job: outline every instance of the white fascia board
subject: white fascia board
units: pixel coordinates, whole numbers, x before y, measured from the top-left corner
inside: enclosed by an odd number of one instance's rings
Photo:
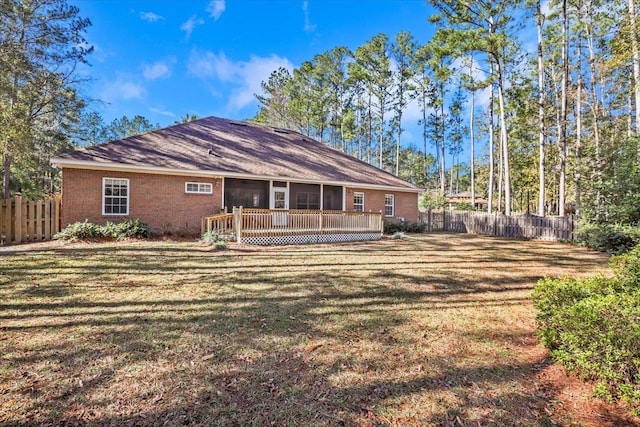
[[[395,191],[414,193],[422,191],[417,188],[410,188],[353,182],[339,181],[302,179],[278,176],[258,175],[246,174],[222,171],[190,170],[148,166],[130,165],[120,163],[106,162],[98,162],[82,160],[73,160],[53,157],[50,162],[55,166],[61,168],[85,169],[109,171],[171,175],[187,176],[194,177],[233,178],[244,179],[265,180],[286,181],[295,183],[314,184],[321,184],[337,186],[343,186],[350,188]]]

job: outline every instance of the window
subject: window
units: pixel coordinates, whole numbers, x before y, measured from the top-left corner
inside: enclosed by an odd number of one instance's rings
[[[353,201],[354,211],[360,212],[364,212],[364,193],[360,192],[354,192],[353,195]]]
[[[103,215],[129,215],[129,179],[113,178],[103,178]]]
[[[385,208],[384,212],[386,217],[393,217],[394,215],[394,195],[392,194],[385,194]]]
[[[319,202],[319,193],[301,192],[297,192],[296,195],[296,209],[315,210],[320,209]]]
[[[196,194],[213,194],[213,185],[210,183],[186,182],[185,185],[185,193]]]

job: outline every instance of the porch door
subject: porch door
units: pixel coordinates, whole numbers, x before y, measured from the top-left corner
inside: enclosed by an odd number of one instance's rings
[[[271,193],[270,204],[270,208],[274,210],[287,210],[289,207],[289,200],[288,189],[283,187],[272,187]],[[288,221],[287,215],[286,211],[281,213],[273,213],[273,226],[286,226]]]

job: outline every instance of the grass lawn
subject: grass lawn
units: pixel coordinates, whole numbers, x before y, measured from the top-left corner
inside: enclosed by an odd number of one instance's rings
[[[451,425],[474,426],[553,425],[560,421],[553,393],[539,381],[538,373],[549,365],[546,351],[537,343],[530,291],[541,276],[588,275],[607,271],[607,257],[578,247],[539,241],[511,241],[470,235],[432,234],[367,243],[259,248],[233,245],[228,251],[213,251],[196,242],[160,241],[27,245],[0,252],[0,424],[91,424],[264,426],[333,425]]]

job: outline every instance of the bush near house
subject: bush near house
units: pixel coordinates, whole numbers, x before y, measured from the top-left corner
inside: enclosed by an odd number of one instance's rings
[[[126,219],[119,223],[108,222],[104,225],[100,225],[92,223],[86,220],[71,224],[54,236],[55,239],[74,241],[79,240],[85,240],[109,238],[119,239],[126,238],[146,238],[150,236],[150,229],[147,224],[138,219]]]
[[[404,221],[385,221],[384,224],[384,230],[383,230],[385,234],[393,234],[398,232],[407,233],[422,233],[426,232],[427,228],[427,224],[418,222]]]
[[[534,305],[540,310],[537,316],[539,337],[544,345],[549,348],[554,359],[571,371],[596,382],[595,394],[610,399],[621,399],[627,402],[636,414],[640,413],[640,246],[628,254],[614,257],[611,262],[614,277],[599,276],[582,280],[570,278],[554,279],[547,278],[540,280],[533,292]]]
[[[621,254],[627,252],[640,243],[640,227],[636,226],[607,224],[588,223],[580,225],[575,235],[575,239],[578,244],[596,250],[613,254]]]

